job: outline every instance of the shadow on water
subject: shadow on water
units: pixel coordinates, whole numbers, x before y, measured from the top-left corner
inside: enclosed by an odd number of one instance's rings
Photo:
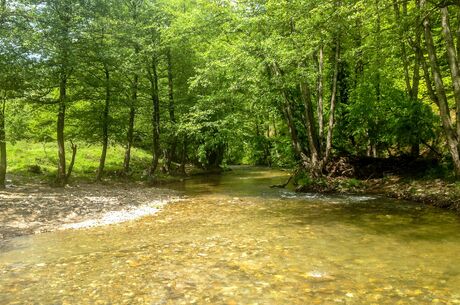
[[[169,185],[168,187],[177,191],[181,191],[190,196],[205,194],[213,194],[217,195],[222,194],[232,196],[244,197],[261,196],[278,196],[279,191],[275,189],[270,189],[269,185],[279,184],[284,183],[288,178],[290,173],[288,171],[274,170],[262,167],[233,166],[231,170],[222,174],[214,174],[193,176],[189,179]]]

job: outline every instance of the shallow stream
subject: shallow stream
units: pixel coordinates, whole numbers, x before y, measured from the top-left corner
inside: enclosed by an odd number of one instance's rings
[[[183,195],[184,200],[169,204],[158,214],[123,223],[87,229],[59,231],[13,239],[0,250],[0,304],[437,304],[460,304],[460,217],[450,212],[410,203],[369,196],[326,196],[310,194],[297,194],[288,190],[270,189],[270,185],[283,183],[287,176],[285,172],[255,168],[241,167],[223,175],[197,177],[172,187]]]

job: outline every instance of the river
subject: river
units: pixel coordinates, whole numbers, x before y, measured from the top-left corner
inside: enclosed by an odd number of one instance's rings
[[[282,183],[288,177],[285,172],[260,168],[239,167],[223,175],[196,177],[170,187],[182,194],[183,200],[169,204],[155,215],[124,223],[85,229],[60,231],[16,238],[0,250],[0,304],[460,304],[460,218],[457,214],[417,204],[369,196],[298,194],[288,190],[270,189],[269,185]]]

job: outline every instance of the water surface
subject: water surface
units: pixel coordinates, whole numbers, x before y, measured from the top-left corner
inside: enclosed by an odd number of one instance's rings
[[[411,203],[366,196],[324,196],[312,194],[296,194],[288,190],[270,189],[269,185],[282,183],[287,177],[286,172],[242,167],[220,176],[197,177],[172,187],[182,192],[185,200],[170,204],[156,215],[125,223],[89,229],[61,231],[14,239],[0,253],[0,304],[274,304],[460,304],[460,218],[452,213]]]

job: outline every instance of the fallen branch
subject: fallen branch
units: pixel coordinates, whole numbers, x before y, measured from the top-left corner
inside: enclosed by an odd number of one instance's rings
[[[271,185],[270,188],[285,188],[298,173],[299,172],[299,168],[297,168],[294,172],[289,178],[286,183],[277,185]]]

